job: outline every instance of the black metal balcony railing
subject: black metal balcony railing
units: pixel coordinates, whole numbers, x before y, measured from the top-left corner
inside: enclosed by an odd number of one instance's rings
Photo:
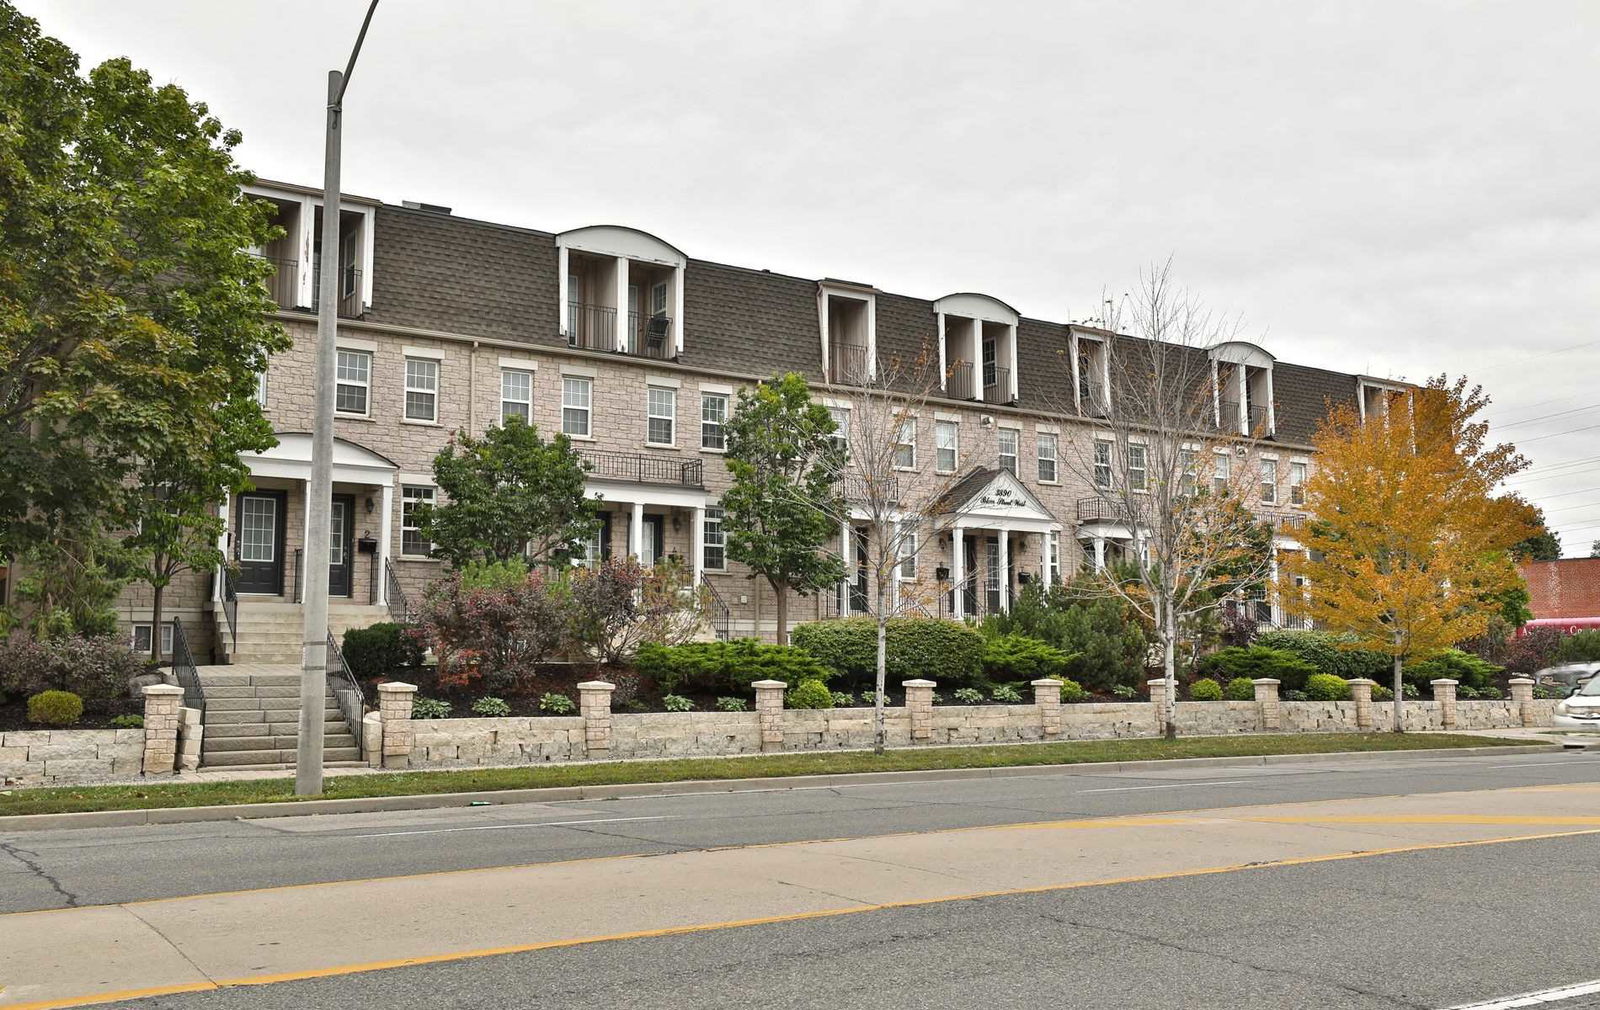
[[[845,343],[835,343],[830,346],[830,382],[844,384],[862,385],[869,381],[870,375],[868,349],[865,344]]]
[[[1079,384],[1079,399],[1080,411],[1087,416],[1105,417],[1108,412],[1109,404],[1104,383],[1093,379],[1082,379]]]
[[[1219,419],[1218,424],[1219,430],[1230,433],[1237,432],[1240,424],[1240,405],[1238,401],[1222,400],[1219,403]]]
[[[1268,423],[1268,413],[1265,405],[1250,405],[1248,409],[1248,429],[1250,434],[1256,436],[1262,436],[1271,434]]]
[[[630,311],[627,354],[669,361],[677,356],[671,318],[661,314],[648,315]]]
[[[950,365],[945,386],[945,396],[957,399],[974,400],[978,396],[974,382],[974,371],[971,361],[956,361]]]
[[[588,472],[597,478],[643,483],[669,485],[703,489],[703,461],[696,459],[684,459],[646,454],[589,450],[580,450],[578,454]]]
[[[346,318],[358,318],[362,315],[361,272],[359,268],[347,266],[341,268],[337,286],[339,293],[336,310],[338,316]],[[313,271],[311,311],[318,311],[320,300],[320,273],[321,265],[320,260],[314,264]]]
[[[1306,523],[1306,516],[1296,513],[1264,512],[1258,514],[1259,520],[1277,530],[1289,532],[1300,530],[1304,528]]]
[[[271,297],[280,308],[291,309],[295,307],[298,299],[298,260],[274,257],[257,254],[257,258],[272,264],[275,271],[263,280]]]
[[[1004,403],[1009,403],[1012,399],[1010,372],[1008,368],[1000,366],[986,366],[985,371],[984,398],[985,402]]]
[[[899,502],[899,479],[894,477],[868,479],[860,474],[844,473],[840,480],[840,495],[848,502],[882,504]]]
[[[1141,510],[1131,509],[1127,503],[1108,497],[1090,497],[1079,499],[1076,504],[1078,523],[1113,523],[1127,525],[1131,514],[1137,520]]]
[[[575,302],[568,302],[568,312],[567,335],[569,346],[591,350],[612,351],[616,350],[616,311],[614,307]]]

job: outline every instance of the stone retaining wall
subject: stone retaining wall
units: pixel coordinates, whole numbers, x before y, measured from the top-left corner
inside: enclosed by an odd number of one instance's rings
[[[145,731],[138,729],[50,729],[6,732],[0,735],[0,783],[24,785],[69,785],[137,778],[141,772],[145,748]]]

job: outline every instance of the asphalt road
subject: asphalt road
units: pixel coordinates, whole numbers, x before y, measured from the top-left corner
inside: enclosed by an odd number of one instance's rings
[[[1454,757],[1387,756],[1377,760],[1328,760],[1281,766],[1189,768],[1112,774],[1081,765],[1053,775],[692,795],[137,827],[0,834],[0,913],[123,902],[221,891],[610,856],[844,837],[856,837],[1057,819],[1550,784],[1600,782],[1600,754],[1572,753]]]

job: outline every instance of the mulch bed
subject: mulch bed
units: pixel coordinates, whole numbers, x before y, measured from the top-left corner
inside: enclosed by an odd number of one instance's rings
[[[125,699],[103,705],[86,706],[80,721],[69,727],[52,727],[28,721],[26,699],[17,698],[8,700],[0,700],[0,732],[11,731],[57,729],[98,729],[111,728],[111,721],[119,715],[128,714],[143,715],[143,699]]]

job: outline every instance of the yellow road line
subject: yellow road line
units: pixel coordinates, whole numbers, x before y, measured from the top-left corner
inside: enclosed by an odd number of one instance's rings
[[[110,1003],[162,995],[299,981],[604,943],[718,931],[984,899],[1041,894],[1360,859],[1370,857],[1600,834],[1600,828],[1475,840],[1432,843],[1185,870],[1101,880],[1061,883],[874,904],[863,904],[805,912],[494,947],[228,979],[8,1005],[8,1010],[45,1010]]]
[[[1442,824],[1494,826],[1517,826],[1600,825],[1600,816],[1580,815],[1484,815],[1462,814],[1407,814],[1403,815],[1350,815],[1250,817],[1245,820],[1254,823],[1289,824],[1368,824],[1373,825]]]

